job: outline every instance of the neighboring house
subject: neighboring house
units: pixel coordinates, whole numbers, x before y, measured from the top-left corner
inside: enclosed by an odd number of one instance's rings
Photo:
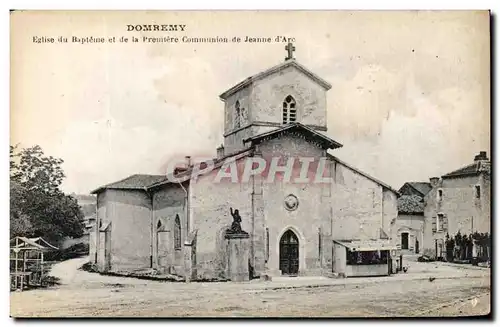
[[[452,237],[458,233],[470,235],[475,232],[484,233],[491,233],[491,208],[490,204],[491,196],[491,163],[485,151],[481,151],[474,159],[473,163],[439,177],[430,178],[432,189],[425,198],[425,218],[427,222],[425,232],[425,248],[438,257],[444,256],[446,234]]]
[[[87,243],[85,244],[95,243],[95,236],[91,232],[95,224],[96,218],[96,209],[97,199],[95,195],[78,194],[72,193],[71,196],[75,198],[80,206],[84,216],[82,221],[84,225],[84,233],[82,237],[78,238],[66,238],[63,243],[61,247],[63,248],[67,248],[76,244],[81,243]],[[88,247],[92,250],[92,245]],[[92,255],[92,253],[89,254]]]
[[[217,149],[215,168],[211,173],[183,182],[171,182],[163,175],[133,175],[120,181],[103,186],[92,192],[97,195],[97,227],[92,231],[96,238],[91,260],[98,265],[99,271],[111,271],[153,268],[163,272],[186,275],[193,279],[226,278],[228,260],[223,235],[233,222],[229,208],[238,209],[242,219],[240,227],[249,234],[250,271],[254,277],[266,275],[321,275],[336,272],[346,274],[388,274],[387,265],[380,264],[375,272],[360,266],[378,256],[386,256],[378,261],[387,260],[389,223],[397,214],[397,191],[326,152],[343,146],[321,132],[327,132],[327,117],[326,92],[332,86],[291,58],[284,62],[244,80],[219,96],[225,104],[224,145]],[[230,159],[239,167],[249,158],[263,158],[267,163],[272,158],[304,158],[314,158],[315,162],[325,157],[332,183],[318,183],[266,182],[260,174],[253,175],[249,181],[231,182],[226,178],[219,182],[214,182],[215,174],[228,168],[222,164]],[[189,162],[179,175],[192,177],[193,166]],[[184,266],[186,254],[195,257],[193,264]],[[335,239],[337,243],[336,258],[333,253]]]
[[[96,216],[96,210],[97,198],[95,195],[79,194],[74,194],[70,194],[76,199],[82,210],[84,216],[83,220],[85,227],[85,235],[89,234],[90,229],[95,222]]]
[[[432,188],[430,183],[424,182],[407,182],[398,190],[401,195],[398,199],[398,216],[393,222],[391,228],[391,237],[395,240],[398,247],[403,254],[417,254],[421,252],[424,241],[424,227],[425,223],[424,216],[424,197]]]

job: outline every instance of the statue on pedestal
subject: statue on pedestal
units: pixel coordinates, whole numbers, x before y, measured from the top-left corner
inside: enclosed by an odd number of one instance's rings
[[[238,209],[233,210],[232,206],[231,208],[230,206],[230,211],[232,218],[233,216],[233,221],[231,225],[230,229],[226,230],[227,235],[228,234],[248,234],[242,230],[241,225],[242,220]]]

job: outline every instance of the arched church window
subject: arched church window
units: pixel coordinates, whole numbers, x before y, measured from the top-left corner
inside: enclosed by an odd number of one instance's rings
[[[157,230],[161,229],[162,225],[162,224],[161,220],[158,220],[157,226]]]
[[[296,122],[297,118],[296,106],[296,102],[294,98],[290,95],[289,95],[284,99],[283,104],[283,124],[292,123],[292,122]]]
[[[239,128],[240,126],[240,102],[238,101],[236,101],[235,106],[235,128]]]
[[[180,219],[178,215],[177,214],[175,218],[174,233],[174,249],[176,250],[180,250],[181,248],[181,228]]]

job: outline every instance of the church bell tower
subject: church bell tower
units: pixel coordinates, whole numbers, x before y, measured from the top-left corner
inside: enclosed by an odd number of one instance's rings
[[[284,62],[250,77],[237,84],[220,95],[220,99],[225,103],[224,144],[224,154],[230,154],[244,149],[243,140],[290,124],[298,122],[318,131],[327,131],[326,91],[332,88],[330,84],[297,62],[293,55],[296,47],[290,42],[285,48],[287,55]]]

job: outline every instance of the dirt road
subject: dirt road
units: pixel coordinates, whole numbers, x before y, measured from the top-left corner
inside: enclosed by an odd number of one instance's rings
[[[15,317],[148,317],[231,317],[272,317],[377,317],[483,315],[490,312],[490,275],[488,269],[465,269],[416,263],[410,269],[411,273],[388,277],[351,279],[299,278],[291,279],[277,278],[271,282],[252,281],[245,283],[178,283],[147,281],[128,278],[103,276],[74,270],[84,261],[69,261],[54,267],[53,274],[64,274],[63,285],[53,289],[11,293],[11,315]],[[429,282],[428,275],[435,276],[435,280]]]

